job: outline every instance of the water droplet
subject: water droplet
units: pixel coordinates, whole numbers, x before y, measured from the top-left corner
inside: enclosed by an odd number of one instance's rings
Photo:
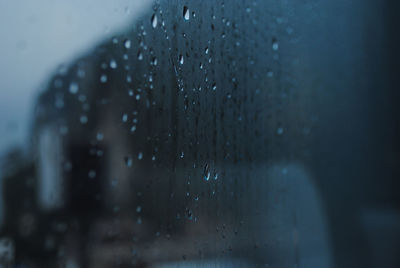
[[[129,156],[127,156],[124,158],[125,164],[127,167],[131,167],[133,162],[131,157]]]
[[[124,46],[126,49],[130,49],[131,47],[131,40],[127,39],[124,41]]]
[[[138,160],[142,160],[143,158],[143,154],[144,153],[140,152],[138,154]]]
[[[117,68],[117,64],[115,60],[114,59],[110,60],[110,61],[109,65],[111,69],[116,69]]]
[[[275,39],[273,39],[272,42],[272,48],[275,52],[276,51],[279,49],[279,44],[277,40]]]
[[[182,66],[184,63],[184,58],[182,54],[180,54],[179,57],[179,62]]]
[[[136,125],[133,125],[130,130],[132,134],[133,133],[136,131]]]
[[[153,28],[156,28],[158,23],[157,15],[155,14],[153,14],[151,18],[151,23]]]
[[[81,117],[80,115],[80,121],[82,124],[86,124],[88,121],[88,117],[86,115],[82,115]]]
[[[180,158],[184,158],[184,152],[182,150],[180,157]]]
[[[139,51],[137,57],[139,61],[143,60],[143,55],[141,51]]]
[[[153,162],[154,160],[155,162],[156,158],[153,154],[152,159]]]
[[[217,180],[218,178],[218,173],[216,172],[214,172],[214,180]]]
[[[205,54],[208,54],[209,52],[209,48],[207,46],[205,49]]]
[[[282,135],[284,131],[282,127],[278,127],[280,128],[277,128],[277,133],[278,135]]]
[[[136,211],[138,213],[140,213],[142,211],[142,207],[141,206],[137,206]]]
[[[211,175],[209,169],[209,165],[207,164],[206,163],[204,167],[203,178],[207,181],[209,181]]]
[[[103,140],[104,136],[104,134],[100,132],[98,133],[97,133],[96,137],[98,141],[99,141]]]
[[[215,82],[212,86],[212,90],[214,91],[218,88],[217,87]]]
[[[88,174],[88,176],[90,179],[94,179],[96,176],[96,171],[92,170],[90,170]]]
[[[128,118],[128,115],[127,114],[123,114],[122,116],[122,120],[123,122],[127,122]]]
[[[156,57],[153,57],[152,62],[151,61],[152,65],[156,66],[158,62]]]
[[[136,100],[140,100],[140,94],[137,94],[136,96]]]
[[[186,21],[188,21],[190,18],[190,12],[188,7],[186,6],[184,6],[183,9],[183,16]]]
[[[134,94],[133,90],[131,89],[128,90],[128,95],[132,97]]]
[[[106,83],[108,79],[107,75],[103,74],[102,76],[101,74],[100,81],[102,83]]]
[[[78,84],[74,82],[72,82],[69,87],[69,92],[72,94],[76,94],[78,92],[79,88]]]

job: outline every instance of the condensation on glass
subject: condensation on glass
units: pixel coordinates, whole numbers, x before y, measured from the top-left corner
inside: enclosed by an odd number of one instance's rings
[[[88,54],[60,67],[54,73],[37,101],[33,121],[31,157],[6,177],[3,184],[5,213],[0,248],[2,261],[29,267],[334,267],[335,261],[341,263],[346,258],[336,252],[339,245],[330,224],[336,224],[334,210],[344,208],[336,205],[329,184],[322,179],[335,157],[321,159],[325,149],[332,150],[336,144],[322,145],[333,111],[340,113],[342,91],[328,91],[341,86],[347,87],[353,80],[346,76],[336,81],[329,72],[331,67],[313,68],[333,61],[336,56],[313,57],[313,52],[323,56],[325,51],[304,44],[303,37],[321,33],[322,26],[312,24],[317,20],[307,17],[301,26],[297,20],[315,13],[312,5],[289,4],[284,1],[158,1],[134,25],[99,44]],[[325,46],[327,33],[321,37],[315,36],[315,45]],[[344,66],[354,58],[345,57],[337,65]],[[340,74],[336,65],[331,69]],[[342,105],[347,109],[351,100]],[[298,10],[302,15],[293,15]]]

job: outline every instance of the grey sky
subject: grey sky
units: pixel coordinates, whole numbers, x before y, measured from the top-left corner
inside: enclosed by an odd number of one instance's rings
[[[23,144],[29,139],[28,134],[29,122],[36,96],[42,89],[40,85],[48,79],[50,74],[62,63],[68,63],[75,57],[91,48],[98,42],[119,29],[127,26],[141,12],[150,6],[152,0],[114,0],[110,1],[102,0],[0,0],[0,124],[0,156],[10,147]]]

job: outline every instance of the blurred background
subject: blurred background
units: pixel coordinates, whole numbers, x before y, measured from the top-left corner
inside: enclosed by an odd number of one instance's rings
[[[395,1],[349,0],[271,1],[196,1],[182,0],[54,1],[0,0],[0,193],[0,267],[381,267],[400,267],[400,197],[398,193],[400,169],[399,64],[399,4]]]

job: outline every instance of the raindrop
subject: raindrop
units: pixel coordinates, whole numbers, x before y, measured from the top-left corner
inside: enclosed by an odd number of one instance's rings
[[[72,94],[76,94],[78,92],[79,88],[78,84],[74,82],[72,82],[69,87],[69,92]]]
[[[184,6],[183,9],[183,16],[186,21],[190,19],[190,12],[188,7],[186,6]]]
[[[131,157],[129,156],[127,156],[124,158],[125,164],[127,167],[131,167],[133,162]]]
[[[218,88],[217,87],[215,82],[212,86],[212,90],[214,91]]]
[[[128,115],[124,113],[122,116],[122,120],[123,122],[127,122],[128,118]]]
[[[274,38],[272,41],[272,48],[275,52],[276,51],[279,49],[279,45],[278,41]]]
[[[100,81],[102,83],[106,83],[108,79],[107,76],[108,75],[103,74],[102,76],[101,74]]]
[[[115,60],[113,59],[112,59],[109,64],[109,65],[111,69],[116,69],[117,68],[117,64]]]
[[[137,94],[136,96],[136,100],[140,100],[140,94]]]
[[[138,213],[140,213],[142,211],[142,207],[141,206],[137,206],[136,211]]]
[[[184,158],[184,152],[182,150],[180,157],[180,158]]]
[[[138,154],[138,160],[142,160],[143,158],[143,154],[144,153],[140,152]]]
[[[152,61],[152,65],[156,66],[158,62],[156,57],[153,57]]]
[[[158,23],[157,15],[155,14],[153,14],[151,18],[151,23],[153,28],[156,28]]]
[[[180,54],[179,57],[179,62],[182,66],[184,63],[184,58],[182,54]]]
[[[139,61],[143,60],[143,55],[141,51],[139,51],[137,57]]]
[[[126,49],[130,49],[131,47],[131,41],[128,39],[127,38],[124,42],[124,46]]]
[[[137,126],[133,125],[130,130],[132,134],[133,133],[136,131],[136,127]]]
[[[82,115],[81,117],[80,115],[80,121],[82,124],[86,124],[88,121],[88,117],[86,115]]]
[[[278,127],[280,128],[277,128],[277,133],[278,135],[282,135],[284,131],[282,127]]]
[[[90,179],[94,179],[96,176],[96,171],[92,170],[90,170],[88,174],[88,176]]]
[[[214,172],[214,180],[217,180],[218,178],[218,173],[216,172]]]
[[[100,132],[98,133],[97,133],[96,137],[98,141],[99,141],[103,140],[104,136],[104,134]]]
[[[209,48],[207,46],[205,49],[205,54],[208,54],[209,52]]]
[[[207,164],[206,163],[204,167],[203,178],[207,181],[209,181],[211,175],[209,169],[209,165]]]

